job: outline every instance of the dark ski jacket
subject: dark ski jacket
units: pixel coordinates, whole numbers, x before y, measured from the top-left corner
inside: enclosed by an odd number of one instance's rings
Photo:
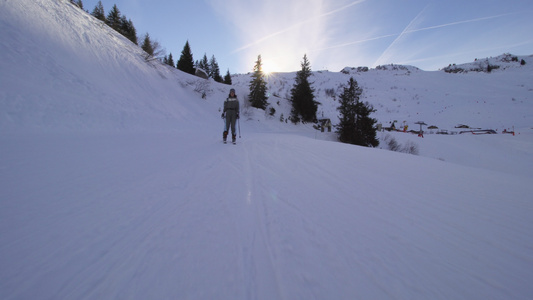
[[[238,115],[240,111],[239,102],[237,98],[237,97],[229,97],[225,100],[224,104],[224,108],[223,112],[226,113],[226,116],[231,115]]]

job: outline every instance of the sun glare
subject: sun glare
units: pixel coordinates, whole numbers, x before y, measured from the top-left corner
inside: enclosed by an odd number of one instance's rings
[[[268,61],[266,60],[262,62],[262,72],[267,76],[276,71],[275,68],[276,68],[276,64],[271,61]]]

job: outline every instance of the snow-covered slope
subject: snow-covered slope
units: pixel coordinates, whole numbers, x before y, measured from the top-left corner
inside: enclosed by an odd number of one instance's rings
[[[167,68],[156,62],[145,62],[143,51],[128,40],[88,14],[63,1],[2,1],[2,39],[0,46],[2,58],[0,62],[2,89],[0,126],[7,131],[80,131],[137,130],[179,128],[182,124],[193,121],[206,111],[205,105],[186,86],[195,86],[198,79],[171,68]],[[188,103],[183,99],[195,99]]]
[[[497,72],[504,70],[511,69],[521,69],[525,67],[528,63],[531,63],[531,56],[523,57],[513,55],[509,53],[506,53],[499,56],[481,59],[476,59],[474,62],[457,65],[455,64],[451,64],[447,67],[443,68],[444,71],[450,73],[484,72],[488,73]]]
[[[444,130],[454,131],[457,125],[462,124],[477,128],[500,130],[516,128],[532,129],[533,115],[533,56],[519,56],[516,62],[505,55],[491,60],[492,66],[503,66],[491,73],[467,72],[469,73],[452,74],[441,71],[423,71],[411,66],[388,65],[368,70],[361,68],[346,68],[339,72],[316,71],[310,79],[315,89],[315,99],[322,104],[318,110],[318,118],[330,118],[335,124],[338,120],[338,116],[336,99],[351,76],[355,79],[363,89],[362,100],[371,103],[377,111],[374,115],[383,126],[388,126],[396,119],[396,127],[406,125],[419,131],[419,127],[414,123],[421,121]],[[272,106],[286,117],[289,115],[288,105],[283,105],[290,97],[290,90],[294,83],[295,73],[274,73],[268,77],[268,89],[272,96],[270,102]],[[239,75],[234,77],[234,85],[246,88],[249,84],[249,75]],[[519,63],[524,59],[525,65]]]
[[[379,121],[420,119],[446,128],[460,122],[476,126],[515,126],[521,130],[518,135],[428,135],[423,139],[403,133],[388,133],[403,143],[416,138],[422,156],[358,147],[334,142],[334,134],[317,132],[309,125],[294,125],[279,121],[281,113],[288,115],[287,91],[294,74],[275,74],[269,83],[277,114],[273,117],[244,106],[240,124],[242,137],[235,146],[220,143],[222,124],[219,109],[229,87],[190,76],[156,62],[146,62],[138,48],[65,0],[4,0],[0,2],[0,232],[0,299],[533,299],[533,256],[532,147],[530,84],[526,67],[487,74],[458,74],[397,70],[376,70],[351,74],[320,72],[314,74],[324,116],[335,119],[335,101],[324,96],[324,89],[337,88],[353,74],[365,89],[365,99],[374,103]],[[235,76],[235,85],[242,105],[247,88],[245,75]],[[508,109],[498,101],[506,89],[516,100]],[[482,92],[487,105],[475,103],[466,96]],[[439,113],[443,105],[453,111]],[[435,94],[435,103],[425,98]],[[419,94],[420,104],[411,98]],[[487,120],[492,112],[496,121]]]

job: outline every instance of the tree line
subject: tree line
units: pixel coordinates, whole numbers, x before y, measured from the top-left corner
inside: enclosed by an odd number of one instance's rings
[[[187,41],[180,57],[175,65],[174,60],[171,53],[167,56],[159,43],[151,38],[147,32],[142,39],[142,43],[140,46],[146,54],[145,59],[148,60],[157,59],[166,64],[188,73],[195,75],[197,67],[204,70],[209,78],[213,78],[216,82],[225,83],[231,85],[231,76],[228,68],[224,79],[220,74],[220,69],[214,54],[209,61],[205,53],[202,60],[194,62],[189,42]],[[136,45],[139,45],[136,28],[131,20],[121,13],[116,4],[113,7],[110,12],[106,15],[102,2],[98,2],[90,14],[127,38]],[[83,0],[69,0],[74,4],[84,11]]]
[[[188,40],[183,47],[180,57],[174,65],[174,59],[171,52],[168,56],[163,57],[163,63],[176,68],[184,72],[194,75],[196,74],[196,70],[199,69],[203,70],[207,76],[207,77],[212,78],[217,82],[223,83],[231,85],[231,77],[230,73],[228,69],[223,79],[220,73],[220,68],[216,59],[214,55],[211,56],[211,59],[207,60],[207,54],[204,53],[204,57],[200,60],[194,61],[193,56],[189,42]]]
[[[220,69],[217,60],[213,54],[209,61],[206,53],[200,61],[194,61],[193,56],[189,42],[187,41],[182,51],[179,59],[174,66],[174,61],[171,53],[163,58],[163,62],[167,64],[183,71],[190,74],[195,74],[197,69],[203,70],[208,77],[213,79],[217,82],[224,83],[230,85],[232,84],[231,77],[230,73],[228,69],[226,74],[223,79],[220,73]]]
[[[336,127],[336,133],[340,142],[369,147],[375,147],[379,145],[379,141],[376,137],[376,132],[375,123],[378,121],[369,115],[376,111],[370,103],[359,100],[363,90],[352,76],[343,91],[339,96],[340,100],[340,104],[337,109],[339,112],[339,123]],[[312,74],[310,62],[305,54],[301,63],[301,69],[296,73],[295,82],[290,93],[291,111],[289,119],[293,124],[311,122],[315,123],[318,121],[316,115],[319,103],[315,99],[315,91],[308,79]],[[262,60],[260,54],[254,66],[251,80],[249,86],[250,93],[248,96],[251,106],[257,108],[265,110],[269,106],[267,94],[267,90],[266,77],[262,70]]]

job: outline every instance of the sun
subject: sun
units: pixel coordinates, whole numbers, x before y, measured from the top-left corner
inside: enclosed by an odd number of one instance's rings
[[[269,76],[271,73],[275,72],[276,66],[277,65],[273,62],[268,60],[264,60],[262,63],[262,71],[265,76]]]

